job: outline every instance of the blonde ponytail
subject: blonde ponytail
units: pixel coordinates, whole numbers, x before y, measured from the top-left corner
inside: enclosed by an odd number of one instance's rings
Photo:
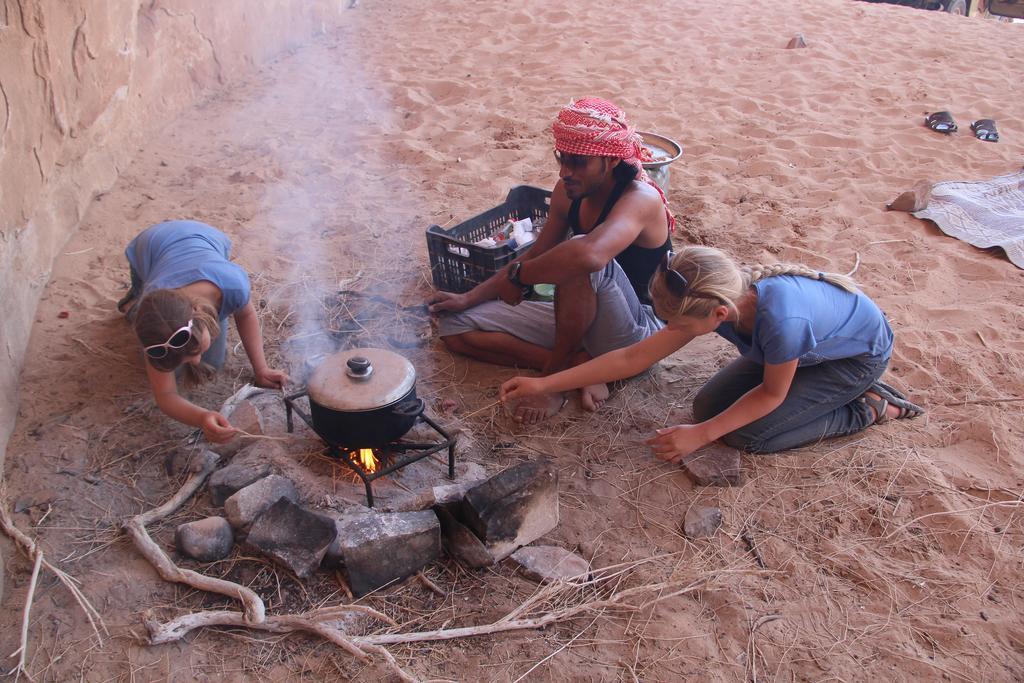
[[[794,275],[827,282],[854,294],[857,290],[856,282],[851,278],[841,274],[817,271],[800,264],[787,264],[781,263],[770,265],[757,265],[745,266],[741,270],[748,279],[748,285],[769,277],[781,275]]]

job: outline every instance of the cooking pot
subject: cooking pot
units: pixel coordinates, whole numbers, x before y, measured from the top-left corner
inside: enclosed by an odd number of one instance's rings
[[[413,365],[403,356],[383,349],[359,348],[340,352],[328,357],[314,372],[308,384],[308,394],[313,427],[328,443],[353,448],[367,448],[378,447],[398,439],[408,432],[424,409],[424,402],[416,396],[415,382],[416,374]]]

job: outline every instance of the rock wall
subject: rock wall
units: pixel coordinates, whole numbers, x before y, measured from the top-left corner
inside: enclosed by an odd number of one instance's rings
[[[174,118],[181,111],[275,56],[342,22],[348,2],[332,0],[0,0],[0,468],[15,417],[18,379],[37,304],[56,254],[66,243],[94,195],[110,188],[148,132]]]

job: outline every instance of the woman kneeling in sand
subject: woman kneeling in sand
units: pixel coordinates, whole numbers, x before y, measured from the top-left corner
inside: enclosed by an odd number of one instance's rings
[[[651,280],[650,289],[657,315],[668,323],[665,328],[635,345],[606,354],[571,369],[541,378],[514,377],[501,387],[502,401],[632,377],[701,335],[715,332],[735,345],[742,354],[710,379],[693,400],[695,424],[661,428],[647,443],[658,457],[675,462],[719,438],[732,447],[755,453],[780,452],[829,437],[847,435],[890,419],[917,417],[924,411],[890,386],[878,381],[889,363],[894,335],[880,309],[845,276],[819,272],[797,265],[739,267],[727,254],[709,247],[688,247],[673,257],[669,253]]]
[[[125,253],[131,268],[132,289],[117,305],[134,323],[134,329],[144,348],[147,374],[157,404],[164,413],[183,423],[201,428],[207,441],[220,443],[230,440],[237,432],[221,413],[201,408],[180,396],[177,390],[176,373],[183,373],[186,387],[194,386],[210,378],[214,370],[222,368],[226,355],[227,317],[233,314],[239,335],[254,372],[256,385],[279,389],[287,379],[286,373],[268,367],[264,357],[262,335],[258,318],[250,299],[250,281],[245,271],[229,260],[231,243],[228,237],[213,227],[196,221],[181,220],[164,222],[147,228],[128,245]]]

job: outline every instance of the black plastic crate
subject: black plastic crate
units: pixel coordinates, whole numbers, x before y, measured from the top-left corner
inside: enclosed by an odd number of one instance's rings
[[[473,244],[490,236],[509,221],[531,218],[535,231],[539,231],[548,216],[551,192],[537,187],[522,185],[510,190],[504,203],[451,228],[444,229],[437,225],[430,226],[426,232],[428,251],[434,285],[440,290],[458,293],[466,292],[487,279],[520,255],[526,252],[533,243],[515,249],[503,243],[491,248]]]

